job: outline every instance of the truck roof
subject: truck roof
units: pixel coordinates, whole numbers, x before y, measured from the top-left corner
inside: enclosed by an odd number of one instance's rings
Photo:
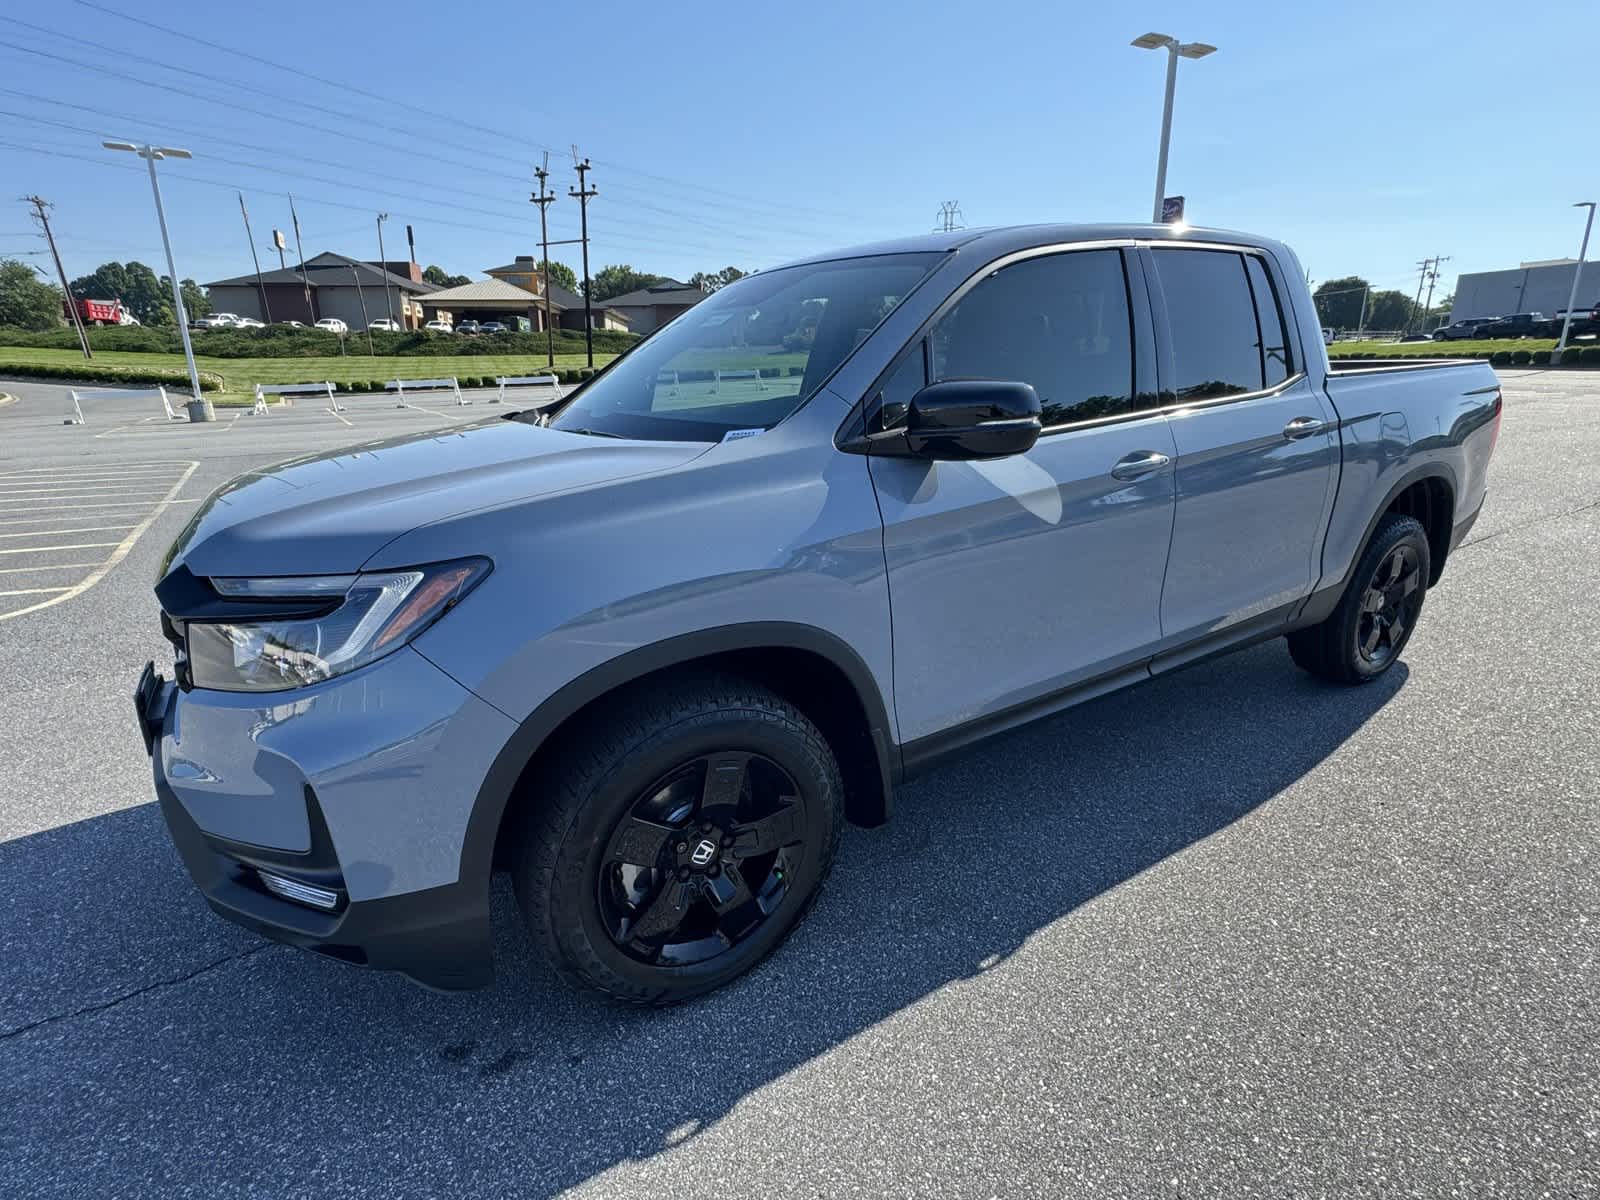
[[[993,227],[932,233],[853,246],[806,256],[780,265],[787,266],[874,255],[898,253],[970,251],[987,258],[1039,246],[1111,240],[1130,240],[1210,242],[1221,241],[1275,251],[1284,249],[1283,244],[1257,235],[1236,231],[1189,226],[1177,227],[1166,224],[1085,224],[1060,223]]]

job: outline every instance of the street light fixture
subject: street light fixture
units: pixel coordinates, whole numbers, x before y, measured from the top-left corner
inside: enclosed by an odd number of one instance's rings
[[[1200,59],[1214,53],[1217,47],[1204,43],[1182,43],[1169,35],[1151,32],[1134,39],[1131,44],[1135,47],[1150,50],[1167,49],[1169,56],[1166,78],[1165,95],[1152,221],[1157,223],[1161,220],[1166,181],[1168,154],[1178,58]]]
[[[1590,234],[1595,215],[1596,201],[1574,203],[1572,207],[1587,207],[1589,211],[1581,246],[1579,258],[1574,273],[1574,278],[1559,339],[1552,357],[1553,364],[1558,364],[1561,353],[1566,349],[1568,334],[1577,297]]]
[[[191,343],[188,320],[167,227],[156,169],[156,161],[166,158],[192,159],[192,154],[186,149],[108,140],[102,142],[103,147],[112,150],[136,153],[147,161],[156,210],[168,265],[176,316],[195,402],[201,402],[203,398]]]

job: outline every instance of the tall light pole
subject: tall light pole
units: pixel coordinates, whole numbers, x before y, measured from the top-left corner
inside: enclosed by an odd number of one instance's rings
[[[390,321],[394,321],[394,312],[392,286],[389,281],[389,275],[383,241],[383,222],[388,219],[389,213],[377,213],[377,230],[380,253],[380,269],[384,272],[385,280],[386,314]]]
[[[1558,363],[1560,354],[1565,350],[1574,307],[1576,303],[1589,238],[1595,214],[1596,202],[1576,202],[1572,207],[1587,207],[1589,211],[1581,246],[1579,258],[1574,274],[1574,278],[1558,343],[1552,356],[1553,363]]]
[[[1166,182],[1167,166],[1178,57],[1198,59],[1215,52],[1217,47],[1204,43],[1182,43],[1168,35],[1152,32],[1135,39],[1131,43],[1134,47],[1151,50],[1166,49],[1169,55],[1166,77],[1165,96],[1152,218],[1153,224],[1161,221]]]
[[[136,153],[147,161],[156,210],[168,265],[176,316],[195,402],[204,400],[193,353],[188,320],[167,227],[155,163],[164,158],[192,159],[192,154],[185,149],[138,144],[122,141],[103,141],[103,146],[108,149]]]

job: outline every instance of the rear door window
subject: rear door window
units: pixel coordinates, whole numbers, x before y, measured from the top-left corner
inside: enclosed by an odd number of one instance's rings
[[[1262,259],[1254,255],[1245,255],[1247,274],[1253,295],[1259,331],[1259,349],[1262,360],[1264,386],[1270,389],[1285,381],[1294,371],[1282,307]]]
[[[1201,400],[1262,390],[1266,375],[1253,295],[1245,266],[1245,256],[1235,251],[1157,248],[1153,256],[1164,297],[1175,367],[1174,391],[1180,400]],[[1285,353],[1280,329],[1278,352]]]

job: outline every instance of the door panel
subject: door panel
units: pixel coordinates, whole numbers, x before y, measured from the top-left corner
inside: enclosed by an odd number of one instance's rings
[[[1177,450],[1174,535],[1162,602],[1162,622],[1167,645],[1173,647],[1271,613],[1305,596],[1314,584],[1339,464],[1336,418],[1324,395],[1299,373],[1277,282],[1265,256],[1216,246],[1146,249],[1142,256],[1161,339],[1161,389],[1178,407],[1168,410]]]
[[[1333,415],[1320,393],[1304,379],[1282,393],[1174,413],[1169,423],[1177,446],[1177,508],[1161,613],[1168,641],[1174,644],[1259,616],[1305,596],[1316,581],[1322,535],[1325,530],[1339,458]],[[1290,423],[1306,416],[1323,422],[1322,432],[1294,438],[1285,435]]]
[[[896,708],[904,742],[1010,707],[1147,657],[1160,636],[1160,597],[1173,519],[1174,479],[1170,463],[1129,482],[1112,477],[1112,468],[1125,458],[1155,452],[1171,457],[1177,451],[1165,417],[1152,417],[1044,437],[1027,455],[987,462],[929,462],[900,458],[872,458],[871,469],[884,522],[895,648]]]

